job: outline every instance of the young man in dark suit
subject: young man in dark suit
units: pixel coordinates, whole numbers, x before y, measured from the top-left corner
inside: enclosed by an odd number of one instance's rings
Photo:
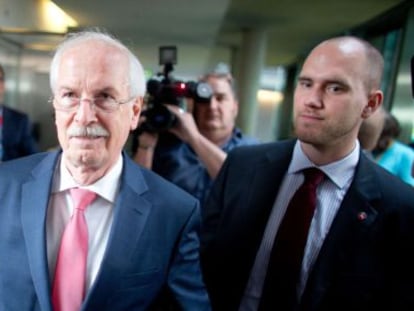
[[[414,304],[414,190],[375,164],[364,155],[357,139],[358,131],[363,120],[370,117],[382,104],[383,94],[379,88],[383,67],[383,59],[379,52],[367,42],[355,37],[338,37],[323,42],[314,48],[304,62],[294,94],[294,126],[297,139],[249,147],[241,147],[230,153],[217,179],[203,212],[202,246],[201,257],[203,273],[214,311],[312,310],[317,311],[362,310],[414,310]],[[292,210],[289,201],[302,183],[308,168],[317,169],[322,180],[313,192],[316,209],[310,213],[310,222],[304,231],[305,210],[295,216],[288,227],[285,223]],[[293,255],[292,251],[299,231],[305,232],[301,250]],[[294,266],[296,255],[300,254],[299,267]],[[297,209],[310,205],[303,203],[293,206]],[[292,252],[292,260],[284,258]],[[284,242],[285,248],[280,250]]]

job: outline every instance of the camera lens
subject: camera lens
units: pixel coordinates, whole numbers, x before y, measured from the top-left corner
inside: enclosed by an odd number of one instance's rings
[[[208,83],[204,82],[200,82],[196,84],[195,90],[194,99],[196,103],[210,103],[211,99],[213,95],[213,92],[211,87]]]
[[[208,83],[200,82],[202,83],[198,83],[196,90],[197,94],[197,96],[202,98],[206,98],[206,99],[211,97],[212,95],[212,90]]]

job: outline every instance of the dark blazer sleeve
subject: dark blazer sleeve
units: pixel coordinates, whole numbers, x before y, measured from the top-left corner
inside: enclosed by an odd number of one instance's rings
[[[199,252],[200,213],[198,200],[149,170],[140,168],[125,155],[125,168],[123,172],[122,183],[115,207],[114,219],[107,247],[107,252],[100,269],[100,274],[96,281],[94,289],[90,293],[84,310],[125,310],[167,311],[180,310],[184,311],[201,310],[210,310],[209,300],[201,274]]]
[[[4,151],[3,160],[5,161],[32,154],[39,151],[38,147],[33,135],[33,129],[29,117],[24,113],[5,107],[3,109],[3,147]]]
[[[198,206],[193,211],[188,220],[184,228],[177,246],[177,250],[172,262],[170,272],[168,278],[168,286],[181,307],[181,310],[210,310],[210,306],[205,302],[209,300],[205,288],[201,275],[199,257],[199,240],[200,214]]]
[[[302,310],[318,311],[373,310],[414,310],[414,296],[410,293],[414,291],[414,216],[414,190],[409,186],[361,154],[352,183],[344,198],[327,235],[309,277],[302,299]]]
[[[290,156],[293,149],[294,141],[290,141],[283,144],[276,143],[237,147],[230,152],[213,186],[208,199],[202,209],[201,252],[201,262],[204,279],[210,298],[213,310],[237,310],[246,285],[263,235],[264,229],[281,181],[288,167]]]

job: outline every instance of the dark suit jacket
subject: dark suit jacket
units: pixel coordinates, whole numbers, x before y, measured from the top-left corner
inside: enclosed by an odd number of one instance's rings
[[[199,261],[199,245],[198,232],[200,224],[199,205],[198,201],[183,191],[149,171],[140,168],[124,154],[124,164],[119,193],[114,208],[114,219],[102,264],[96,280],[85,300],[81,311],[111,311],[154,310],[149,306],[161,299],[160,295],[170,291],[183,310],[210,310],[208,299],[201,276]],[[49,279],[46,249],[46,228],[45,221],[53,173],[60,152],[41,153],[0,164],[0,310],[9,311],[51,311],[51,283]]]
[[[39,151],[35,140],[33,136],[31,123],[27,115],[11,108],[3,106],[3,119],[2,134],[3,156],[1,160],[5,161],[28,155],[35,153]]]
[[[414,310],[414,202],[414,190],[369,160],[361,153],[352,184],[346,194],[323,245],[309,278],[299,310],[325,311],[352,310]],[[230,153],[217,179],[203,212],[203,225],[201,237],[201,258],[202,268],[213,309],[217,311],[237,311],[264,232],[265,226],[281,182],[290,162],[294,144],[294,140],[251,147],[241,147]],[[364,211],[367,216],[364,220],[357,216]]]

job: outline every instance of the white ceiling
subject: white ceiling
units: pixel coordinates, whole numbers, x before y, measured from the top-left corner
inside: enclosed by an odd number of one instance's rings
[[[149,0],[55,0],[55,2],[79,23],[79,28],[96,27],[104,28],[125,42],[135,51],[143,63],[145,68],[152,71],[158,71],[158,47],[164,45],[176,45],[178,49],[178,64],[175,72],[181,76],[197,76],[216,63],[222,61],[229,62],[232,49],[238,49],[241,45],[243,29],[266,29],[268,36],[266,67],[289,64],[294,62],[302,53],[319,41],[331,35],[336,35],[370,20],[398,4],[408,1],[386,0],[348,0],[344,1],[324,0]],[[30,5],[39,0],[0,0],[0,35],[24,46],[32,42],[54,44],[60,40],[62,36],[50,36],[36,32],[35,23],[31,23]],[[27,28],[32,27],[33,32],[22,35],[1,34],[4,25],[17,27],[23,25]]]

